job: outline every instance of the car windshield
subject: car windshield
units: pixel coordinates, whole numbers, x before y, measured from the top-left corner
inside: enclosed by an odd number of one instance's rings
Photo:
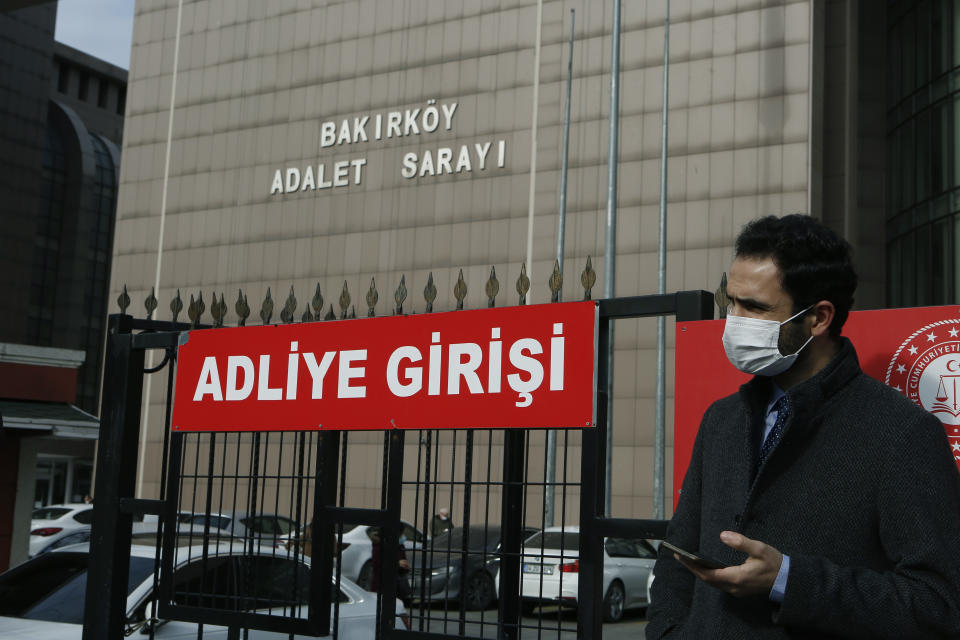
[[[79,624],[83,622],[88,562],[90,557],[85,553],[50,553],[41,556],[15,568],[0,576],[0,615],[30,619]],[[153,573],[154,560],[150,558],[131,557],[128,578],[128,594]]]
[[[473,551],[487,550],[492,551],[496,549],[499,543],[500,535],[499,529],[485,529],[481,527],[469,527],[469,535],[468,550]],[[455,550],[461,550],[463,546],[465,528],[456,528],[435,537],[428,544],[434,551]]]
[[[55,520],[69,513],[71,510],[67,508],[58,508],[48,507],[34,510],[32,515],[32,519],[37,520]]]
[[[541,548],[555,550],[559,549],[568,550],[579,550],[579,533],[567,531],[563,532],[557,531],[537,533],[524,543],[524,548],[528,550],[535,550]]]

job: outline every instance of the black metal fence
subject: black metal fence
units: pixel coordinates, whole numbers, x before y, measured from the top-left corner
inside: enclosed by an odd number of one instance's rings
[[[198,638],[212,625],[226,627],[229,637],[241,637],[256,629],[310,636],[353,632],[384,638],[437,637],[603,637],[603,540],[662,538],[665,521],[604,518],[607,346],[612,319],[675,314],[678,320],[713,318],[712,296],[702,291],[599,301],[598,428],[559,431],[555,477],[547,477],[547,430],[332,432],[170,433],[177,345],[182,331],[224,327],[228,309],[224,294],[211,296],[212,326],[202,322],[206,306],[201,293],[186,305],[189,323],[178,321],[185,306],[178,291],[170,304],[171,320],[153,320],[158,303],[152,292],[145,301],[146,320],[126,315],[131,301],[125,290],[118,300],[122,314],[111,316],[108,335],[84,639],[118,638],[138,628],[153,637],[160,624],[194,623]],[[558,563],[576,562],[576,597],[548,604],[577,604],[576,620],[529,606],[542,593],[523,592],[523,542],[529,534],[554,524],[546,520],[548,494],[555,495],[559,524],[580,524],[578,541],[566,549],[562,535]],[[152,461],[137,459],[144,378],[165,372],[163,439],[159,452],[160,491],[156,499],[134,499],[137,467]],[[299,322],[356,318],[346,282],[338,299],[339,315],[326,306],[319,284]],[[128,602],[128,576],[132,574],[131,556],[152,559],[152,584]],[[279,316],[283,323],[294,323],[299,305],[292,287]],[[240,292],[234,305],[237,326],[245,325],[251,312],[246,295]],[[434,515],[443,508],[458,515],[455,529],[445,532],[442,520],[434,529]],[[489,308],[495,305],[500,286],[493,268],[484,288]],[[403,277],[394,294],[394,314],[404,314],[407,281]],[[273,319],[274,303],[269,288],[258,313],[264,325]],[[431,312],[438,293],[431,274],[424,289],[425,312]],[[380,296],[373,280],[365,297],[368,317],[373,317]],[[463,309],[468,288],[461,273],[453,291],[457,309]],[[580,278],[588,300],[596,277],[589,260]],[[523,269],[515,284],[520,304],[525,304],[530,282]],[[562,278],[556,267],[549,281],[553,301],[559,301]],[[159,365],[145,369],[145,353],[152,349],[164,355]],[[138,514],[156,515],[157,527],[132,524]]]

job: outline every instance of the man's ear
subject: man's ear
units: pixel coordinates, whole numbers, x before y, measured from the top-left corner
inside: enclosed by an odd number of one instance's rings
[[[830,326],[836,314],[836,310],[833,304],[829,301],[825,300],[821,300],[814,305],[811,310],[811,315],[813,318],[813,322],[811,326],[811,335],[815,337],[828,334]]]

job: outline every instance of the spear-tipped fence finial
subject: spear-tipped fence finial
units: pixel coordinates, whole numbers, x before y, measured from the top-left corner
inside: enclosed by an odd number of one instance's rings
[[[324,303],[324,299],[322,295],[319,281],[316,286],[315,293],[311,302],[313,309],[313,315],[316,319],[321,320]]]
[[[467,286],[464,280],[462,268],[460,269],[458,279],[454,288],[454,295],[457,301],[456,310],[463,310],[464,299],[467,293]]]
[[[227,306],[224,299],[224,295],[221,291],[219,302],[216,293],[214,292],[213,297],[213,301],[211,305],[211,314],[214,319],[214,327],[221,328],[224,326],[224,321],[227,310]]]
[[[121,314],[126,315],[126,311],[130,304],[130,297],[127,291],[127,286],[124,284],[122,293],[117,297],[117,303],[121,310]]]
[[[554,269],[549,280],[549,287],[551,291],[551,302],[559,302],[560,300],[563,282],[563,275],[560,269],[559,261],[555,260]]]
[[[340,319],[347,319],[347,310],[350,305],[351,299],[348,289],[348,284],[346,280],[344,282],[342,291],[338,302],[341,309]]]
[[[400,283],[394,294],[394,299],[396,304],[395,311],[395,315],[403,315],[403,305],[408,294],[405,284],[405,275],[402,275]]]
[[[426,303],[426,312],[429,313],[433,311],[433,304],[437,295],[437,289],[434,283],[434,279],[431,271],[428,276],[428,282],[424,289],[424,296]]]
[[[366,295],[366,301],[368,308],[367,317],[375,317],[375,307],[379,298],[378,290],[377,292],[374,276],[371,279],[370,287]]]
[[[283,322],[288,324],[293,322],[295,310],[297,306],[297,302],[294,291],[294,288],[292,284],[286,301],[284,307],[281,312],[281,318]]]
[[[199,326],[202,315],[206,308],[206,306],[203,300],[202,291],[199,292],[196,300],[194,300],[192,293],[191,295],[190,304],[188,308],[188,316],[191,321],[191,325],[194,329]]]
[[[495,266],[491,266],[491,272],[485,287],[485,292],[488,298],[488,308],[492,308],[495,307],[495,299],[500,287],[499,282],[496,276]]]
[[[274,308],[274,303],[271,296],[271,289],[269,286],[265,298],[261,306],[260,317],[263,325],[269,324]]]
[[[245,326],[246,320],[250,313],[250,308],[248,302],[247,296],[243,294],[242,289],[238,289],[238,298],[235,304],[235,308],[238,318],[238,326]]]
[[[727,314],[727,310],[731,301],[727,294],[727,276],[726,272],[723,272],[720,284],[715,293],[715,303],[717,304],[719,312],[719,318],[726,318]]]
[[[177,323],[179,314],[182,312],[184,306],[182,298],[179,289],[177,289],[175,297],[171,300],[170,304],[170,308],[172,315],[172,322]]]
[[[593,270],[591,257],[588,256],[585,268],[581,275],[580,281],[584,289],[584,300],[590,300],[592,295],[592,289],[596,281],[596,272]]]
[[[310,322],[314,321],[314,317],[311,311],[310,305],[306,305],[304,312],[301,317],[301,323]]]
[[[148,320],[152,319],[153,314],[156,309],[158,305],[158,301],[155,295],[155,287],[151,287],[151,291],[147,298],[145,299],[144,304],[147,313],[146,317]]]
[[[329,310],[325,316],[324,315],[324,320],[328,321],[336,319],[336,315],[335,315],[332,303],[329,306]]]
[[[527,275],[525,262],[521,264],[521,272],[517,280],[516,289],[519,295],[519,304],[524,306],[527,302],[526,297],[530,287],[530,281]]]

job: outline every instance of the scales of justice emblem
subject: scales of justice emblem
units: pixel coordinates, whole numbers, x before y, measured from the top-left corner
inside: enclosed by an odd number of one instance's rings
[[[886,384],[903,393],[911,400],[940,419],[945,428],[955,460],[960,467],[960,319],[949,319],[931,323],[917,330],[902,343],[895,353],[888,366],[885,379]]]

